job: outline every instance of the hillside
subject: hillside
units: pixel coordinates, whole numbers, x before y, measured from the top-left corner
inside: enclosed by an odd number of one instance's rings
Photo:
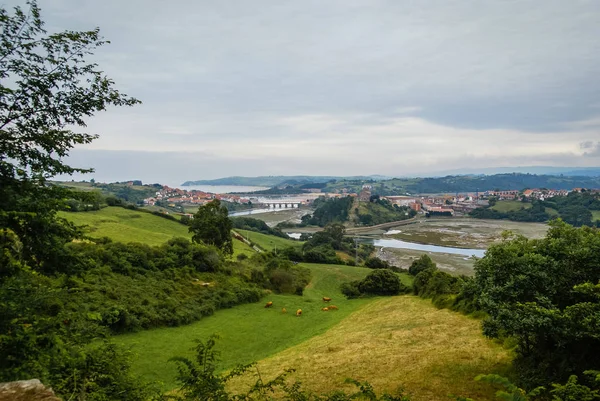
[[[190,349],[196,339],[205,339],[214,334],[220,335],[219,348],[222,357],[221,369],[229,369],[240,363],[248,363],[262,359],[324,333],[374,299],[365,299],[354,301],[346,300],[339,291],[339,283],[343,281],[361,279],[370,271],[365,268],[343,266],[307,264],[314,277],[302,296],[271,294],[263,299],[274,303],[273,308],[264,308],[264,303],[241,305],[231,309],[218,311],[212,316],[186,326],[145,331],[116,337],[116,342],[132,349],[138,356],[133,366],[134,371],[149,379],[163,382],[165,389],[171,389],[175,387],[174,375],[176,371],[174,364],[166,363],[172,355],[191,355]],[[340,310],[330,313],[322,312],[323,296],[331,297]],[[303,313],[301,319],[295,316],[296,309],[302,309]],[[287,313],[281,313],[285,306]]]
[[[322,184],[317,187],[324,192],[340,192],[344,191],[358,193],[364,184],[372,185],[372,193],[380,195],[393,195],[406,194],[472,192],[500,189],[505,190],[521,190],[527,188],[571,189],[579,187],[588,188],[600,188],[600,176],[593,173],[597,170],[589,170],[579,176],[573,175],[510,173],[487,175],[480,174],[466,175],[451,175],[439,177],[390,178],[379,176],[337,177],[323,176],[284,176],[262,177],[230,177],[213,180],[187,181],[182,185],[250,185],[276,187],[284,184],[288,187],[287,191],[291,193],[295,190],[305,190],[307,183]],[[281,193],[283,190],[269,190],[264,193]]]
[[[349,226],[369,226],[381,224],[389,222],[405,220],[414,216],[415,212],[407,207],[401,207],[375,195],[371,197],[370,201],[360,201],[355,197],[350,196],[335,198],[318,198],[313,204],[315,209],[312,215],[307,215],[302,218],[302,224],[317,225],[323,227],[331,223],[342,223]]]
[[[249,240],[257,245],[261,248],[268,251],[276,249],[282,249],[288,247],[293,247],[298,248],[302,247],[303,242],[298,241],[290,239],[286,239],[278,237],[272,235],[268,235],[248,230],[236,229],[235,231],[239,233]]]
[[[163,187],[160,184],[144,185],[138,180],[130,182],[134,184],[126,183],[99,183],[83,181],[82,182],[68,181],[55,181],[51,183],[56,185],[87,192],[91,191],[95,191],[105,196],[114,196],[127,202],[134,203],[134,204],[139,203],[144,199],[152,196]]]
[[[398,178],[376,182],[341,180],[328,183],[323,192],[341,191],[343,188],[349,192],[359,192],[363,185],[367,183],[372,185],[372,193],[382,195],[396,195],[406,193],[414,194],[431,193],[446,193],[483,191],[496,189],[509,190],[521,190],[527,188],[571,189],[576,187],[591,188],[600,188],[600,176],[565,176],[512,173],[510,174],[480,175],[458,175],[442,177],[416,178]]]
[[[150,213],[117,207],[107,207],[97,211],[79,212],[59,212],[58,215],[80,226],[88,226],[83,230],[87,236],[94,238],[106,237],[118,242],[138,242],[149,245],[160,245],[175,237],[184,237],[190,239],[191,235],[188,231],[188,227],[178,222],[157,216]],[[233,258],[242,253],[249,256],[255,253],[252,248],[240,241],[234,239],[233,244],[234,251]]]
[[[415,215],[415,212],[407,207],[399,207],[383,200],[376,200],[372,202],[360,202],[356,201],[353,206],[349,220],[356,226],[368,226],[409,219]]]
[[[291,380],[300,380],[308,389],[318,392],[325,392],[333,387],[351,389],[344,381],[348,377],[368,381],[378,392],[393,391],[400,387],[411,393],[413,401],[446,401],[449,394],[471,397],[478,401],[495,400],[493,386],[474,382],[474,377],[483,372],[505,374],[510,370],[511,353],[500,345],[486,338],[481,334],[480,321],[446,310],[438,310],[428,301],[410,295],[374,299],[325,333],[259,362],[258,366],[263,377],[271,378],[280,373],[286,368],[296,368]],[[250,383],[252,379],[241,379],[235,381],[232,387]]]
[[[379,176],[360,176],[350,177],[328,176],[269,176],[249,177],[233,176],[216,179],[206,180],[185,181],[182,185],[184,186],[199,185],[228,185],[251,186],[267,186],[272,187],[284,184],[297,184],[322,183],[333,180],[342,180],[346,179],[351,180],[355,179],[362,180],[384,179],[387,177]]]
[[[159,245],[174,237],[182,237],[191,238],[187,226],[149,213],[131,210],[119,207],[107,207],[97,211],[81,212],[58,212],[60,216],[78,225],[87,225],[86,235],[95,238],[108,237],[115,241],[124,242],[139,242],[151,245]]]

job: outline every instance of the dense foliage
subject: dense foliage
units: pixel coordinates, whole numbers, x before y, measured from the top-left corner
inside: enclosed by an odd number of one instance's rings
[[[396,295],[409,292],[409,288],[403,284],[397,274],[388,269],[376,269],[371,272],[362,280],[354,281],[341,284],[341,292],[348,298],[355,298],[364,295]]]
[[[432,260],[427,254],[423,254],[421,257],[413,261],[409,267],[408,271],[411,275],[415,276],[421,272],[427,269],[434,268],[436,267],[435,263]]]
[[[368,268],[375,269],[389,269],[392,267],[388,262],[381,259],[377,257],[370,257],[365,260],[364,266]]]
[[[587,370],[600,370],[600,362],[596,356],[600,351],[600,339],[597,334],[600,323],[600,270],[597,265],[600,258],[600,234],[598,230],[586,227],[576,229],[560,221],[552,223],[545,239],[529,240],[520,236],[506,237],[504,243],[490,247],[484,258],[477,262],[476,283],[480,304],[489,317],[484,323],[484,333],[491,337],[509,336],[515,339],[518,345],[515,363],[521,381],[528,386],[566,380],[571,373],[580,375]]]
[[[416,212],[407,206],[400,206],[392,203],[386,199],[381,199],[378,194],[370,197],[370,202],[359,202],[358,207],[353,210],[353,219],[356,224],[368,226],[381,224],[394,221],[398,221],[408,219],[415,216]]]
[[[476,262],[474,278],[452,276],[431,266],[419,271],[415,277],[413,288],[415,294],[430,298],[436,306],[486,316],[483,326],[484,334],[492,338],[508,339],[516,344],[517,357],[514,362],[519,383],[530,389],[540,385],[547,386],[551,383],[565,383],[572,374],[585,379],[584,371],[600,370],[599,360],[595,357],[600,351],[598,329],[600,322],[600,270],[597,265],[600,258],[600,232],[596,229],[587,227],[575,228],[561,221],[554,221],[544,239],[532,240],[505,232],[503,242],[490,247],[483,258]],[[411,267],[415,273],[415,267],[430,264],[417,261]],[[586,379],[585,385],[593,386],[592,382]]]
[[[225,208],[217,198],[206,204],[199,207],[190,223],[189,231],[193,234],[192,239],[195,242],[215,246],[222,252],[229,255],[233,254],[233,240],[231,235],[232,223],[228,216],[228,211],[226,207]]]
[[[250,280],[255,283],[265,288],[268,288],[278,293],[282,293],[302,295],[305,287],[310,282],[311,274],[310,270],[290,261],[285,254],[270,252],[262,252],[254,255],[249,261],[252,266]]]
[[[342,223],[348,220],[349,210],[354,200],[354,198],[347,196],[348,197],[330,198],[321,197],[315,200],[313,203],[315,210],[312,215],[303,216],[302,221],[304,224],[317,225],[323,227],[332,223]]]

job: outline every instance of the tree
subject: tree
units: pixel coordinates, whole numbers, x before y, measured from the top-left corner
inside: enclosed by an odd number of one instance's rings
[[[232,223],[228,216],[228,211],[226,207],[222,205],[218,198],[199,208],[197,212],[195,213],[188,232],[193,234],[192,241],[199,243],[203,243],[209,245],[213,245],[220,249],[223,253],[231,255],[233,252],[233,242],[231,234],[232,227]]]
[[[423,254],[420,258],[417,259],[412,262],[409,268],[409,274],[415,276],[421,272],[427,269],[436,268],[436,264],[433,261],[427,254]]]
[[[373,269],[390,269],[391,267],[389,263],[377,257],[369,257],[365,262],[365,267],[367,267]]]
[[[0,7],[0,227],[11,228],[23,243],[24,259],[35,267],[61,262],[60,248],[78,234],[72,226],[55,217],[54,212],[61,207],[63,200],[75,196],[65,189],[48,185],[47,180],[55,175],[93,171],[67,165],[63,160],[75,145],[90,143],[97,135],[74,131],[72,127],[86,127],[85,119],[110,106],[130,106],[140,102],[113,89],[113,81],[106,77],[96,64],[85,60],[95,49],[107,43],[99,34],[99,29],[85,32],[68,31],[50,34],[46,31],[36,2],[30,0],[28,12],[16,7],[12,15]]]
[[[361,293],[376,295],[397,295],[407,290],[406,286],[402,284],[399,277],[394,273],[386,269],[378,269],[370,273],[359,283],[358,287]]]
[[[489,247],[484,258],[477,261],[475,281],[479,294],[479,301],[483,310],[490,316],[483,322],[484,334],[490,337],[512,337],[517,343],[515,366],[520,377],[520,383],[528,387],[566,381],[573,374],[579,375],[588,370],[600,370],[600,363],[597,356],[600,352],[600,337],[598,333],[600,321],[600,271],[597,264],[600,259],[600,231],[589,227],[575,228],[559,220],[551,222],[546,238],[534,241],[520,236],[505,236],[503,243]]]

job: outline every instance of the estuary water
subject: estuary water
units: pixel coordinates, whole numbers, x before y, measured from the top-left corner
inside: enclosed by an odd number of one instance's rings
[[[427,252],[431,252],[461,255],[467,257],[475,256],[480,258],[484,256],[486,250],[482,249],[477,249],[459,248],[425,244],[416,243],[394,239],[364,238],[360,238],[358,242],[365,243],[370,243],[378,247],[387,248],[394,248],[415,250]],[[299,239],[301,233],[287,233],[290,238]]]
[[[365,240],[373,243],[373,245],[382,247],[407,249],[431,252],[443,253],[461,255],[468,257],[475,256],[480,258],[484,256],[486,250],[480,249],[457,248],[434,245],[416,243],[394,239],[374,239],[372,240]]]

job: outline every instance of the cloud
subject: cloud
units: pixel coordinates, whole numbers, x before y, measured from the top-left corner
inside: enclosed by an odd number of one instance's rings
[[[582,148],[579,144],[596,139],[599,127],[600,83],[596,76],[600,58],[600,2],[547,0],[542,8],[537,0],[482,2],[478,0],[436,0],[426,3],[403,0],[347,0],[287,2],[264,0],[231,3],[209,1],[107,0],[38,0],[50,31],[99,27],[111,44],[98,50],[94,58],[123,91],[143,100],[143,105],[128,109],[109,110],[90,120],[89,131],[101,135],[86,151],[117,155],[127,152],[197,153],[199,158],[227,164],[233,174],[271,174],[283,168],[295,171],[304,169],[324,174],[353,170],[353,174],[441,170],[451,167],[541,163],[561,165],[600,164],[596,148]],[[157,159],[186,169],[167,154],[161,158],[138,157],[138,167],[145,173]],[[225,173],[209,164],[202,165],[195,177]],[[98,171],[109,167],[110,160],[98,157]],[[180,160],[192,163],[193,157],[184,157]]]
[[[583,154],[583,156],[588,157],[600,158],[600,142],[596,142],[595,144],[591,141],[588,141],[581,143],[581,148],[586,150]]]

